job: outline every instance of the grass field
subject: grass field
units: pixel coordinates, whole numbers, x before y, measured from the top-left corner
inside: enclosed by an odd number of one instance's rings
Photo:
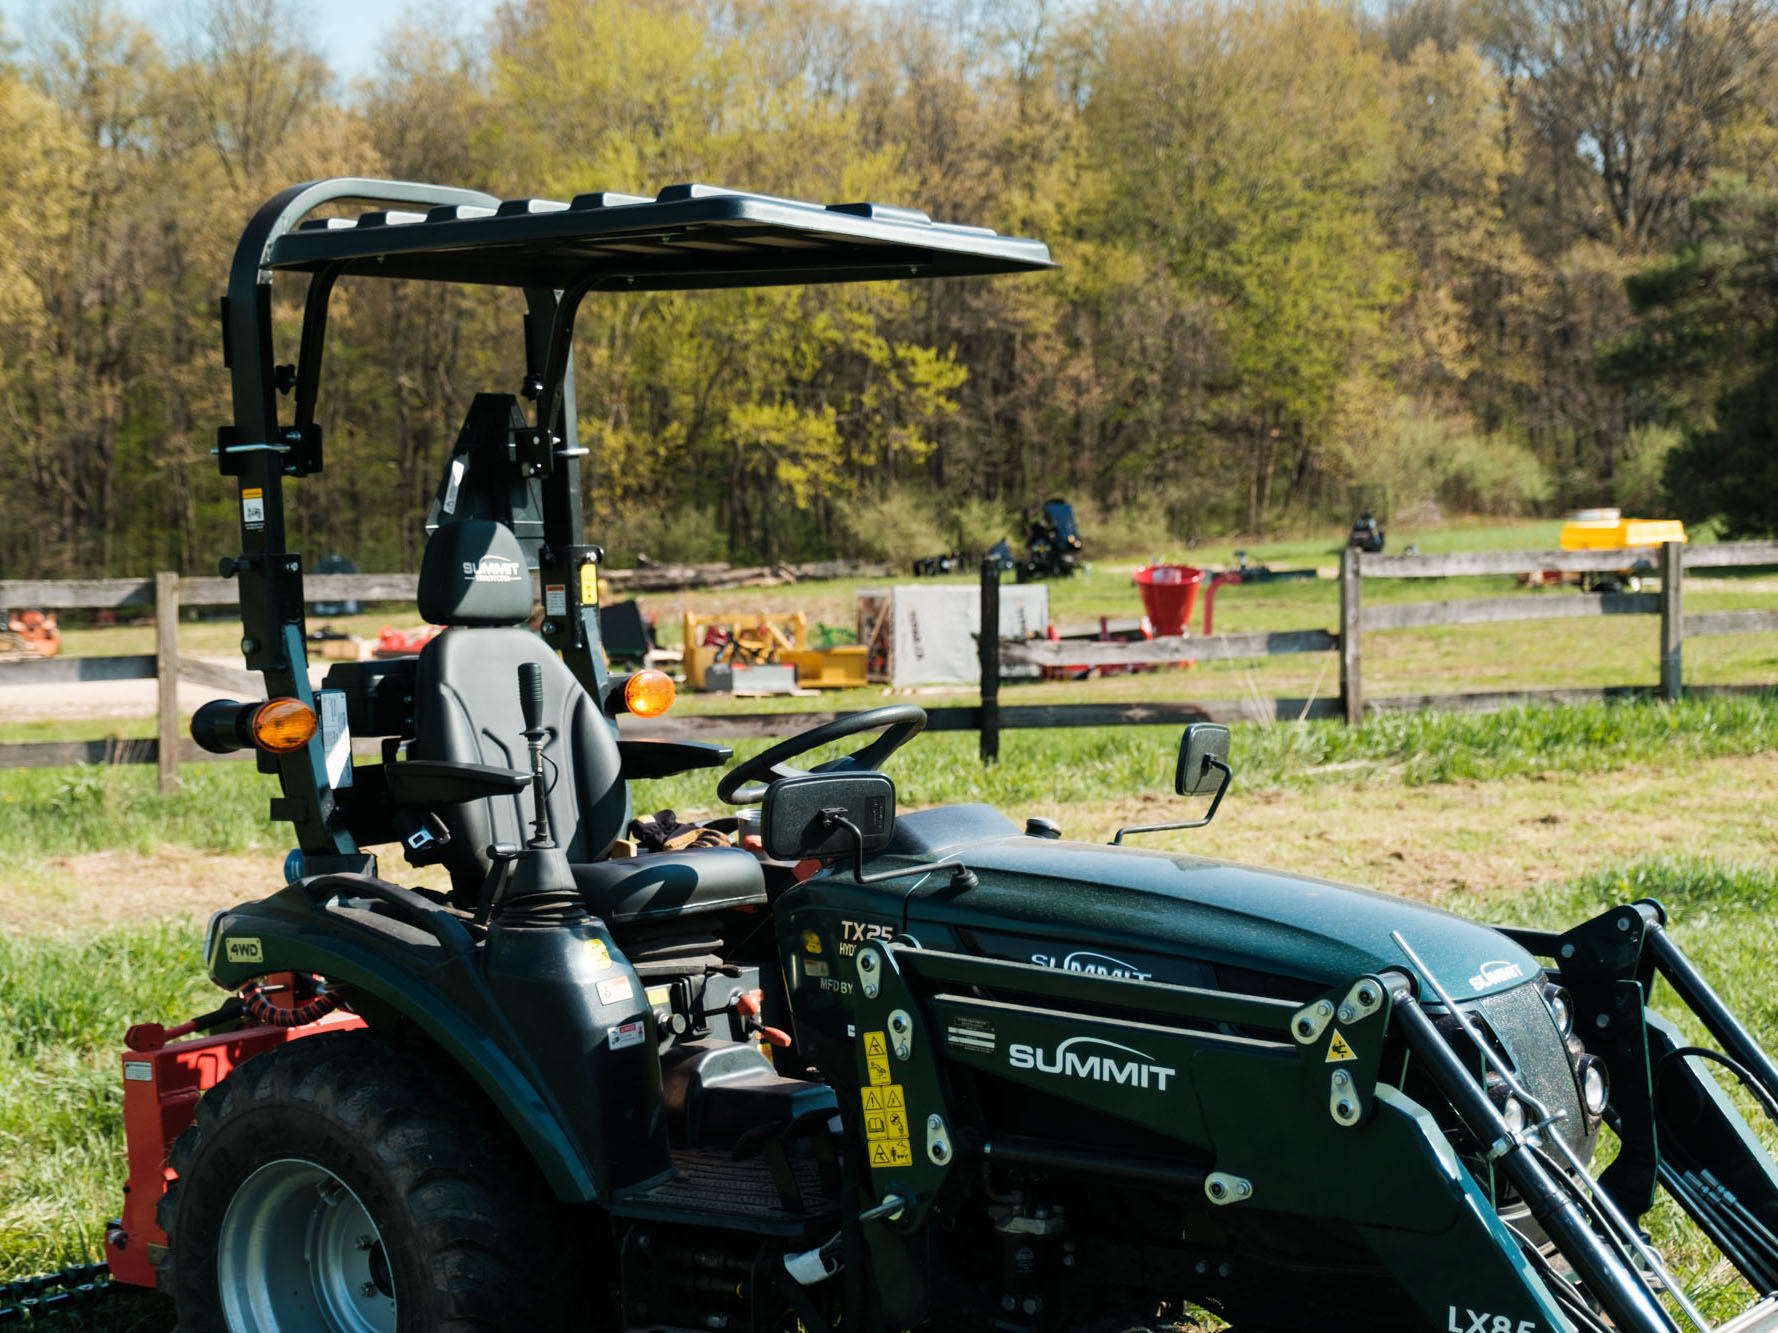
[[[1661,896],[1674,910],[1682,942],[1706,962],[1722,990],[1769,1042],[1778,1038],[1778,999],[1765,964],[1778,940],[1778,702],[1739,697],[1682,703],[1527,709],[1486,717],[1426,714],[1379,719],[1357,732],[1327,723],[1237,727],[1234,744],[1237,788],[1211,829],[1158,836],[1153,842],[1390,888],[1488,919],[1564,924],[1626,897]],[[284,838],[262,818],[270,783],[244,765],[188,765],[183,793],[160,797],[146,768],[0,772],[0,852],[15,872],[0,901],[0,1147],[0,1280],[95,1256],[99,1224],[116,1210],[120,1133],[116,1054],[121,1029],[139,1018],[173,1021],[207,1006],[214,993],[198,974],[197,902],[170,903],[142,879],[159,867],[221,863],[214,906],[272,885]],[[1002,765],[982,773],[969,735],[923,736],[889,762],[905,805],[983,798],[1017,816],[1039,812],[1064,821],[1069,836],[1104,839],[1115,826],[1177,811],[1168,783],[1176,729],[1128,728],[1102,732],[1009,733]],[[649,784],[637,792],[638,808],[710,809],[710,776]],[[151,1301],[55,1326],[151,1330],[165,1327],[165,1314]],[[118,867],[140,862],[144,870],[117,893]],[[1690,1243],[1671,1217],[1660,1216],[1656,1229]],[[86,884],[68,869],[97,863],[103,869]]]

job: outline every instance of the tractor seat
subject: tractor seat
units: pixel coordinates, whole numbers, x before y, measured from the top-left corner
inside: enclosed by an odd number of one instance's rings
[[[711,848],[607,860],[604,853],[621,833],[631,813],[614,724],[549,646],[525,626],[533,601],[523,550],[513,532],[495,521],[466,520],[440,526],[427,543],[421,569],[418,610],[425,619],[446,628],[422,649],[415,672],[415,736],[408,753],[414,759],[529,768],[516,676],[520,663],[535,662],[541,669],[547,802],[553,839],[566,853],[589,910],[612,924],[713,911],[767,901],[758,859],[738,848]],[[523,843],[528,836],[533,796],[527,791],[441,806],[438,811],[451,835],[442,858],[451,875],[453,904],[475,911],[491,865],[485,850],[493,843]]]
[[[587,909],[614,927],[668,916],[704,913],[766,902],[760,862],[752,853],[738,848],[703,848],[694,850],[645,853],[634,857],[573,864],[572,872]]]

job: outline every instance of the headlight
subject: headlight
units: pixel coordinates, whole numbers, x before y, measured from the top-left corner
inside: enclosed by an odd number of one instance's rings
[[[1502,1116],[1511,1132],[1515,1135],[1521,1134],[1525,1127],[1526,1120],[1523,1106],[1515,1097],[1507,1096],[1501,1109]]]
[[[1573,1031],[1573,1006],[1571,998],[1567,990],[1546,982],[1542,989],[1542,993],[1560,1034],[1565,1040]]]
[[[1602,1116],[1607,1107],[1609,1096],[1609,1082],[1604,1064],[1597,1057],[1587,1056],[1578,1064],[1577,1073],[1583,1106],[1588,1115],[1596,1119]]]

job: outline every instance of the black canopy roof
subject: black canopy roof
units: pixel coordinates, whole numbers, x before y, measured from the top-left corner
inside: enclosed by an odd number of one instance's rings
[[[593,290],[665,290],[1010,273],[1053,267],[1044,243],[1000,235],[990,229],[937,223],[916,210],[867,203],[813,204],[698,185],[675,185],[650,198],[604,192],[582,194],[567,202],[524,197],[488,206],[452,203],[423,212],[384,208],[352,218],[314,219],[274,239],[263,262],[270,269],[477,283],[563,290],[586,281]]]

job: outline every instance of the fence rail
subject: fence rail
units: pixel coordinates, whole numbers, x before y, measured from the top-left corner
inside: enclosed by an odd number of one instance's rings
[[[1531,701],[1575,702],[1642,697],[1678,697],[1685,639],[1724,634],[1778,632],[1778,609],[1684,614],[1685,574],[1687,570],[1778,565],[1778,541],[1600,551],[1516,551],[1384,556],[1345,551],[1341,564],[1339,626],[1204,637],[1167,637],[1135,642],[999,640],[997,565],[983,563],[980,704],[929,709],[929,729],[979,731],[984,762],[997,758],[999,731],[1031,728],[1341,717],[1358,726],[1366,714],[1431,709],[1489,711]],[[156,763],[164,790],[176,787],[178,762],[216,758],[178,735],[177,684],[184,681],[254,698],[263,690],[258,674],[178,654],[177,625],[181,605],[235,606],[239,590],[232,579],[158,574],[151,579],[0,582],[0,606],[76,609],[153,609],[157,649],[152,655],[0,661],[0,686],[156,679],[158,723],[156,739],[0,744],[0,768],[85,763]],[[1657,683],[1587,688],[1404,695],[1367,699],[1363,690],[1363,635],[1401,629],[1654,614],[1663,622]],[[1306,653],[1338,653],[1342,678],[1338,697],[1000,706],[998,689],[1006,667],[1106,667],[1230,660]],[[1540,572],[1609,573],[1630,569],[1660,576],[1660,593],[1596,593],[1431,600],[1366,608],[1361,593],[1366,578],[1435,578]],[[740,739],[781,736],[837,717],[830,711],[706,715],[618,720],[623,734],[663,738]],[[662,567],[604,575],[616,589],[653,586],[701,568],[717,579],[794,578],[889,572],[878,567],[828,561],[813,565],[734,570],[727,567]],[[308,575],[304,595],[314,601],[413,601],[418,583],[415,574]],[[1693,693],[1757,692],[1765,686],[1718,686]]]

